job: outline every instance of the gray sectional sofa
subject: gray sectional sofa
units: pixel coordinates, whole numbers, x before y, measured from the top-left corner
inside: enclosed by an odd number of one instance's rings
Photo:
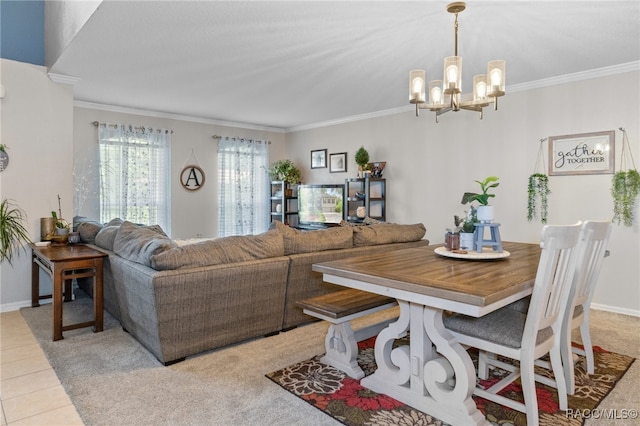
[[[314,320],[295,306],[295,301],[342,289],[322,281],[322,275],[311,270],[312,264],[341,258],[427,245],[424,225],[377,224],[368,226],[345,226],[313,231],[300,231],[275,222],[272,229],[260,235],[227,237],[209,240],[173,241],[157,226],[141,226],[115,219],[104,225],[86,218],[75,218],[74,226],[83,241],[108,253],[104,274],[104,306],[129,333],[166,365],[204,351],[289,329]],[[79,286],[91,295],[91,284],[80,281]]]

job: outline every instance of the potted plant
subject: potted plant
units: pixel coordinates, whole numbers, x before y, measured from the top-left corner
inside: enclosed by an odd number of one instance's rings
[[[362,146],[357,150],[357,151],[354,157],[356,164],[358,164],[358,177],[363,177],[363,172],[368,165],[369,161],[369,154],[367,150]]]
[[[299,169],[294,165],[292,161],[288,159],[280,160],[273,163],[269,171],[270,174],[273,178],[281,180],[291,184],[298,184],[301,180],[301,173]]]
[[[62,218],[58,218],[57,212],[53,211],[52,212],[52,216],[55,222],[55,227],[56,235],[66,235],[69,231],[69,226],[68,222],[64,219]]]
[[[19,207],[5,198],[0,205],[0,241],[1,245],[0,256],[0,262],[7,260],[10,265],[12,265],[13,255],[19,253],[19,249],[24,249],[24,244],[32,243],[24,223],[26,219],[26,214]]]
[[[460,203],[465,204],[477,201],[480,205],[477,209],[477,217],[480,222],[491,222],[493,219],[493,207],[488,205],[489,199],[495,197],[495,194],[489,194],[488,191],[499,186],[498,182],[499,178],[495,176],[490,176],[481,181],[475,180],[481,187],[481,193],[477,193],[465,192]]]
[[[460,248],[466,250],[474,250],[474,243],[475,225],[478,221],[477,216],[477,210],[474,206],[470,206],[470,210],[466,212],[464,218],[458,216],[454,216],[454,221],[456,228],[460,235]]]
[[[624,226],[632,227],[633,219],[633,210],[635,201],[640,193],[640,175],[636,169],[630,169],[629,170],[616,172],[612,179],[611,193],[614,201],[614,213],[612,221],[618,224],[622,222]]]
[[[547,223],[548,209],[547,198],[551,192],[548,185],[548,175],[541,173],[534,173],[529,177],[528,184],[528,210],[527,219],[531,222],[537,215],[537,205],[536,205],[538,198],[540,201],[540,215],[541,223],[545,224]]]

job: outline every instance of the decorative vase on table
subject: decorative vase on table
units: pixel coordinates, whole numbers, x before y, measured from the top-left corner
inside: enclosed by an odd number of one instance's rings
[[[477,208],[477,217],[480,222],[485,223],[489,223],[493,222],[494,218],[494,210],[493,206],[486,205],[482,205]]]
[[[462,232],[461,231],[459,235],[460,243],[460,249],[465,250],[474,250],[474,233]]]

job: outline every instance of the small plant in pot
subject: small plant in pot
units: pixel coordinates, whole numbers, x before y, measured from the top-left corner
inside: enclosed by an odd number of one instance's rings
[[[0,205],[0,262],[7,260],[10,265],[12,265],[12,261],[15,254],[19,254],[20,249],[25,249],[24,245],[32,242],[24,223],[26,219],[26,215],[23,210],[5,198]]]
[[[363,170],[367,170],[369,161],[369,154],[367,150],[362,146],[357,150],[357,151],[354,157],[356,164],[358,164],[358,177],[363,177]]]
[[[498,182],[499,178],[495,176],[490,176],[481,181],[475,180],[480,186],[482,193],[477,193],[465,192],[462,197],[461,204],[467,204],[476,201],[481,205],[477,209],[477,217],[480,222],[490,222],[494,219],[493,212],[493,207],[489,205],[489,199],[495,197],[495,194],[490,194],[488,191],[499,186]]]
[[[456,228],[460,235],[460,248],[464,250],[474,250],[474,241],[475,225],[478,221],[477,216],[477,210],[472,204],[469,211],[465,212],[465,216],[462,218],[459,216],[454,216],[454,221]]]

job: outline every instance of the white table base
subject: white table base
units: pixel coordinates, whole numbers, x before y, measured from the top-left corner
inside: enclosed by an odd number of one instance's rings
[[[476,381],[475,371],[471,358],[463,348],[444,327],[442,317],[444,310],[398,299],[401,314],[397,320],[379,333],[375,345],[375,358],[378,368],[373,374],[360,380],[362,385],[378,393],[385,394],[448,423],[455,425],[489,425],[482,413],[478,410],[472,397]],[[410,346],[403,346],[393,349],[394,340],[405,336],[410,330]]]

